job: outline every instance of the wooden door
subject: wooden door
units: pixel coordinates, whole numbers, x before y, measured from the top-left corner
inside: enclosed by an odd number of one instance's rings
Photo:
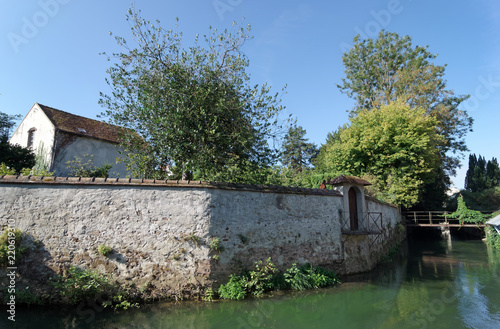
[[[358,230],[358,211],[356,193],[355,189],[351,187],[349,190],[348,194],[349,202],[349,206],[350,226],[351,230]]]

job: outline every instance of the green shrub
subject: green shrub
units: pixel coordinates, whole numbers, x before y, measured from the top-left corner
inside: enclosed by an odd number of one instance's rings
[[[295,264],[284,273],[277,270],[270,258],[264,263],[261,261],[255,263],[255,270],[249,271],[240,276],[232,274],[228,283],[221,285],[218,292],[221,299],[242,299],[249,294],[260,298],[265,292],[275,290],[285,290],[289,289],[296,290],[303,290],[331,286],[340,283],[335,273],[322,268],[306,264],[300,267]]]
[[[108,163],[103,164],[100,168],[94,165],[94,156],[92,155],[84,154],[83,157],[89,159],[85,162],[82,162],[85,160],[75,156],[73,160],[66,162],[68,170],[70,168],[70,175],[77,177],[99,177],[106,178],[109,176],[109,172],[112,167],[112,165]]]
[[[496,249],[500,249],[500,235],[493,227],[489,226],[488,225],[485,229],[486,235],[486,244],[491,246]]]
[[[227,299],[237,300],[244,299],[247,293],[246,286],[247,288],[247,278],[231,274],[229,282],[220,286],[218,291],[220,298]]]
[[[202,299],[203,301],[212,302],[214,298],[214,291],[210,288],[209,288],[205,290],[204,296],[202,296]]]
[[[15,169],[11,168],[10,168],[4,163],[0,163],[0,175],[15,175],[16,173]]]
[[[247,288],[254,296],[258,297],[262,296],[264,292],[274,290],[273,283],[273,277],[278,271],[274,264],[272,263],[271,258],[268,258],[264,264],[262,261],[255,262],[255,271],[250,271],[248,275]]]
[[[214,251],[216,251],[220,253],[224,251],[225,250],[224,246],[221,245],[221,241],[220,238],[213,238],[210,242],[209,244],[209,248]]]
[[[294,263],[284,274],[285,280],[290,286],[291,290],[305,290],[309,289],[325,287],[334,285],[340,283],[335,273],[319,267],[308,264],[303,265],[299,267]]]
[[[71,266],[68,270],[67,276],[63,277],[58,277],[58,281],[54,282],[54,286],[65,299],[71,303],[75,304],[89,300],[95,300],[103,298],[101,297],[110,298],[116,293],[116,286],[111,282],[107,276],[102,274],[97,271],[91,271],[73,266]]]
[[[397,223],[395,228],[397,233],[400,234],[406,232],[406,230],[405,226],[401,223],[399,223],[401,222]]]
[[[118,294],[112,297],[112,300],[104,302],[103,305],[105,307],[110,307],[116,310],[119,309],[127,310],[129,308],[138,308],[140,304],[130,302],[126,293],[124,292],[118,292]]]
[[[26,176],[44,176],[42,177],[54,176],[54,172],[50,172],[46,170],[40,170],[34,169],[35,167],[31,169],[30,168],[26,168],[22,169],[21,174],[21,175]]]
[[[112,252],[112,248],[103,244],[98,246],[98,250],[99,254],[104,255],[102,256],[107,256]]]
[[[4,267],[10,266],[14,266],[15,262],[19,261],[27,249],[27,247],[22,244],[22,240],[23,234],[21,230],[16,228],[17,229],[6,227],[3,232],[0,236],[0,265]],[[14,240],[14,243],[9,242]]]
[[[311,289],[312,285],[310,284],[309,279],[303,271],[294,263],[291,268],[287,269],[285,274],[284,275],[285,280],[289,285],[291,290],[302,290]]]
[[[98,272],[71,266],[68,270],[67,275],[63,277],[59,276],[53,285],[64,299],[71,304],[76,304],[84,302],[92,302],[104,307],[111,307],[115,309],[126,309],[132,307],[138,307],[138,303],[133,303],[128,300],[128,294],[120,289],[118,283],[112,281],[105,275]]]
[[[40,296],[31,291],[29,287],[26,287],[23,289],[16,290],[16,303],[27,305],[42,305],[45,303],[44,302]]]

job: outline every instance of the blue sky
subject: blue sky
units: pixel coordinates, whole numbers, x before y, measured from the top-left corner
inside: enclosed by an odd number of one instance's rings
[[[440,1],[422,0],[280,1],[219,0],[155,1],[135,0],[135,7],[141,10],[144,18],[152,20],[159,19],[164,28],[174,27],[176,17],[180,18],[179,30],[183,31],[185,42],[190,42],[196,33],[207,33],[209,25],[219,28],[230,27],[232,20],[250,22],[254,39],[246,43],[243,49],[250,61],[249,71],[253,83],[269,83],[277,93],[287,83],[287,92],[282,98],[287,114],[292,114],[306,130],[309,140],[319,145],[325,142],[327,134],[348,121],[347,111],[354,103],[335,86],[344,78],[341,56],[357,33],[373,38],[382,28],[402,35],[411,35],[414,45],[428,45],[431,52],[439,55],[436,62],[447,65],[445,76],[451,89],[457,94],[471,94],[471,99],[463,106],[474,119],[474,132],[467,134],[467,143],[472,153],[480,154],[489,159],[500,156],[500,144],[498,134],[500,122],[500,2],[496,0],[444,0]],[[130,39],[130,28],[124,17],[131,2],[114,0],[34,0],[12,1],[0,0],[0,112],[25,115],[35,102],[77,114],[93,118],[105,110],[98,105],[99,92],[111,92],[105,81],[110,63],[99,53],[120,51],[109,32]],[[469,154],[465,154],[464,165],[453,180],[456,186],[462,188]]]

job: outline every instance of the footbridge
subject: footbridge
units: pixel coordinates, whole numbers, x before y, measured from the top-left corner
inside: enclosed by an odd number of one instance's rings
[[[483,228],[486,226],[482,224],[460,223],[459,219],[451,218],[449,217],[450,213],[443,211],[407,211],[402,213],[403,220],[404,224],[408,227],[432,227],[449,228],[454,227],[458,228],[467,227]]]

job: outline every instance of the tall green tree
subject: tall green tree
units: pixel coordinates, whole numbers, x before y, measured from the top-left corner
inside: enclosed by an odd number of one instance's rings
[[[406,103],[400,101],[368,111],[364,109],[350,119],[350,124],[339,131],[338,136],[325,146],[324,151],[323,165],[327,170],[341,172],[352,175],[367,176],[377,189],[382,192],[386,200],[405,207],[410,207],[419,201],[426,183],[433,181],[434,173],[440,166],[440,157],[438,149],[445,141],[436,128],[436,118],[426,114],[424,109],[412,108]]]
[[[500,185],[500,167],[498,161],[494,156],[492,159],[487,162],[486,169],[486,177],[487,179],[486,188],[491,188]]]
[[[35,156],[32,150],[16,145],[12,145],[8,142],[9,136],[15,124],[15,120],[19,119],[19,115],[13,116],[0,112],[0,164],[5,164],[8,168],[13,168],[19,174],[23,168],[32,168],[35,164]]]
[[[474,178],[474,169],[477,165],[477,157],[474,153],[469,155],[468,168],[466,174],[464,186],[464,188],[470,191],[475,190],[474,183],[475,179]]]
[[[492,160],[487,161],[484,157],[480,155],[477,158],[476,154],[470,154],[469,157],[468,169],[467,169],[464,187],[467,190],[471,192],[477,192],[497,186],[500,184],[500,168],[497,159],[493,157]]]
[[[400,37],[398,34],[385,31],[381,31],[378,38],[361,40],[359,36],[355,37],[352,49],[345,53],[342,58],[345,68],[345,77],[339,87],[341,91],[356,101],[355,107],[350,113],[352,117],[363,110],[372,110],[391,103],[397,100],[406,102],[410,109],[417,108],[424,109],[426,114],[435,118],[439,134],[447,141],[439,146],[443,170],[447,175],[454,176],[460,163],[461,153],[467,150],[464,137],[467,132],[471,130],[473,119],[458,106],[470,96],[455,96],[453,91],[448,89],[444,77],[446,65],[436,65],[434,62],[437,56],[426,49],[429,47],[414,46],[409,36]]]
[[[306,130],[299,126],[295,125],[290,127],[287,134],[285,135],[282,147],[281,160],[282,164],[292,171],[293,174],[301,173],[306,169],[311,167],[313,159],[318,155],[318,147],[313,143],[309,143],[307,138],[305,138]]]
[[[280,133],[279,115],[282,109],[279,94],[272,94],[268,85],[250,85],[250,78],[246,71],[250,63],[242,51],[242,46],[250,37],[250,26],[241,29],[234,23],[232,29],[220,32],[213,28],[200,39],[197,35],[191,47],[182,46],[182,34],[176,30],[164,30],[158,22],[152,23],[141,18],[140,12],[131,9],[126,17],[131,23],[136,46],[132,48],[123,37],[114,38],[125,51],[111,56],[118,61],[108,70],[109,76],[108,83],[113,91],[111,95],[101,94],[101,104],[108,108],[104,114],[112,123],[133,129],[136,133],[126,133],[123,137],[123,144],[127,150],[125,158],[130,169],[135,169],[135,175],[154,177],[165,175],[165,168],[174,166],[184,173],[194,173],[199,179],[234,181],[257,181],[265,179],[265,175],[255,175],[262,169],[270,165],[277,159],[278,151],[267,143]]]

